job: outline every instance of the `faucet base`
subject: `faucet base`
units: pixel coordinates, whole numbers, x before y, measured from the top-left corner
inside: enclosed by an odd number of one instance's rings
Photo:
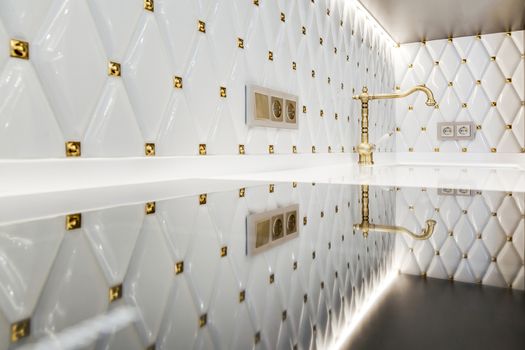
[[[373,157],[373,145],[371,145],[366,143],[362,143],[358,146],[357,150],[359,154],[359,158],[358,163],[360,165],[372,165],[374,164]]]

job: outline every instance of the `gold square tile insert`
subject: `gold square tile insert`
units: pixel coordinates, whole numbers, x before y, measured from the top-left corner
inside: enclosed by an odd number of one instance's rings
[[[121,64],[113,61],[109,61],[108,64],[108,74],[109,76],[120,77],[121,75]]]
[[[199,327],[204,327],[207,323],[207,314],[204,314],[199,317]]]
[[[109,301],[112,302],[122,298],[123,292],[123,286],[124,285],[120,284],[109,288]]]
[[[81,213],[74,213],[76,214],[71,214],[66,216],[66,230],[72,230],[77,229],[81,227]]]
[[[153,143],[145,143],[145,155],[148,156],[155,156],[155,144]]]
[[[184,269],[184,262],[182,261],[178,261],[180,262],[176,262],[175,267],[175,274],[178,275],[182,273],[183,273]]]
[[[65,144],[65,152],[67,157],[80,157],[81,155],[81,143],[78,141],[67,141]]]
[[[240,303],[244,302],[246,297],[246,293],[245,290],[241,290],[243,291],[240,291],[239,296],[239,301]]]
[[[10,337],[11,343],[15,343],[24,338],[28,337],[30,334],[30,319],[28,318],[11,324],[11,328]]]
[[[204,33],[206,32],[206,25],[204,21],[199,20],[198,23],[198,31]]]
[[[145,211],[146,215],[149,215],[155,213],[156,209],[156,203],[154,202],[147,202],[145,205]]]
[[[222,248],[221,246],[220,253],[220,257],[225,257],[227,256],[227,252],[228,250],[227,246],[223,246]]]
[[[153,12],[154,10],[154,0],[144,0],[144,8],[145,10]]]
[[[183,78],[179,76],[174,76],[173,80],[173,84],[175,88],[182,89],[183,87]]]
[[[10,56],[16,58],[25,59],[29,59],[29,43],[25,41],[15,39],[11,39],[10,42]]]

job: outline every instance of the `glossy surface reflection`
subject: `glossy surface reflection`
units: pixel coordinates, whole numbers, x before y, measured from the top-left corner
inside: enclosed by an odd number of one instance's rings
[[[357,186],[302,183],[280,183],[269,186],[246,187],[241,196],[239,190],[207,193],[205,202],[200,194],[179,198],[121,206],[112,208],[83,212],[80,227],[66,231],[66,216],[1,226],[0,268],[0,350],[53,340],[56,346],[71,348],[64,335],[72,330],[85,334],[76,345],[82,348],[109,349],[144,349],[154,345],[159,349],[190,348],[243,349],[252,347],[274,349],[325,347],[330,346],[393,267],[394,239],[392,235],[371,233],[367,239],[351,228],[360,219],[359,190]],[[247,217],[252,214],[271,212],[280,208],[297,210],[298,235],[270,247],[255,255],[247,255]],[[392,189],[371,187],[370,191],[373,220],[394,224],[395,193]],[[123,306],[131,306],[133,312],[123,329],[113,331],[116,313]],[[12,342],[10,333],[14,324],[30,319],[29,335]],[[105,327],[86,327],[85,321],[99,320]]]

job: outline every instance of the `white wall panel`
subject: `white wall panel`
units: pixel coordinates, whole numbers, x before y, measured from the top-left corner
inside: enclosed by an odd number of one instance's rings
[[[350,151],[358,142],[359,105],[350,98],[366,84],[373,91],[391,91],[394,85],[394,69],[391,42],[354,2],[341,0],[293,1],[245,0],[181,1],[155,0],[154,11],[145,11],[143,1],[58,0],[38,2],[37,8],[29,1],[6,0],[1,3],[0,40],[4,43],[0,52],[0,85],[12,92],[0,94],[0,112],[2,143],[0,158],[52,158],[64,156],[64,141],[80,141],[82,157],[112,157],[143,156],[145,142],[156,144],[156,155],[195,155],[199,153],[199,144],[207,144],[207,154],[237,154],[239,145],[245,145],[246,154],[268,154],[268,145],[274,145],[275,153],[291,153],[294,145],[299,153],[320,153]],[[300,128],[296,131],[246,127],[245,123],[244,88],[245,84],[255,84],[298,95]],[[392,151],[393,102],[374,103],[371,116],[372,140],[378,144],[378,151]],[[23,40],[29,43],[29,60],[25,62],[9,56],[9,39]],[[109,60],[121,64],[121,77],[112,77],[107,74]],[[174,88],[173,76],[182,77],[182,89]],[[218,91],[221,86],[227,89],[227,97],[221,98]],[[204,22],[205,32],[198,31],[198,21]],[[239,39],[243,39],[243,47],[238,47]]]
[[[396,87],[403,90],[419,84],[426,84],[434,93],[438,105],[435,109],[425,106],[425,95],[414,95],[396,102],[396,152],[434,152],[521,153],[525,152],[525,114],[524,31],[508,32],[430,41],[419,43],[404,44],[395,50],[396,72]],[[437,137],[437,123],[447,121],[473,122],[476,126],[476,135],[474,140],[464,141],[440,141]]]

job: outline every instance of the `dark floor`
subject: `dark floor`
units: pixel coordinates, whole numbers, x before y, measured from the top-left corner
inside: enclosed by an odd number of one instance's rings
[[[443,350],[468,349],[482,350],[487,349],[525,349],[525,293],[504,289],[432,279],[424,279],[408,276],[399,276],[380,303],[373,310],[360,328],[356,329],[352,338],[345,348],[354,350],[393,349]]]

